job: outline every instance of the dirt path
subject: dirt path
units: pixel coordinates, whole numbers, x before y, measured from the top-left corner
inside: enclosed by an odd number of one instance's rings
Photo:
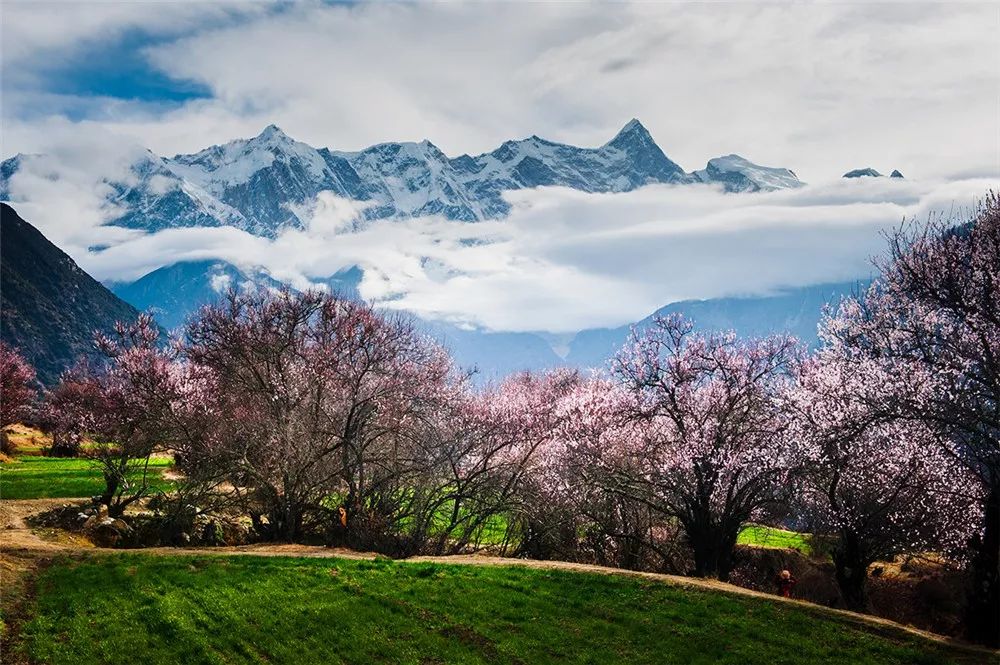
[[[60,498],[56,499],[0,500],[0,554],[21,553],[28,555],[34,553],[41,554],[57,552],[69,549],[90,549],[94,546],[84,538],[57,529],[33,529],[24,521],[30,516],[54,508],[80,501]]]
[[[31,500],[0,500],[0,570],[11,573],[11,563],[17,568],[30,559],[45,560],[59,553],[91,554],[124,552],[156,556],[229,556],[233,555],[323,558],[373,559],[379,554],[331,547],[294,544],[260,544],[226,547],[156,547],[126,550],[96,547],[84,538],[51,529],[33,529],[24,521],[27,517],[61,505],[83,501],[70,499],[35,499]],[[776,602],[793,604],[813,613],[831,615],[854,624],[888,634],[894,631],[902,631],[995,657],[998,653],[955,642],[949,638],[874,616],[860,614],[752,590],[715,580],[627,570],[577,563],[506,558],[482,555],[453,555],[449,556],[421,556],[405,559],[405,563],[432,563],[453,565],[512,566],[638,577],[691,588],[754,597]]]

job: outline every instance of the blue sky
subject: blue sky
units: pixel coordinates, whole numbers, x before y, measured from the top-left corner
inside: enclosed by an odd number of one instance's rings
[[[99,44],[86,44],[69,57],[57,58],[42,63],[35,72],[35,81],[41,90],[69,98],[106,97],[128,102],[155,104],[164,107],[179,105],[192,100],[211,98],[211,89],[203,83],[176,79],[151,65],[144,55],[145,49],[164,43],[165,39],[149,35],[138,29],[132,29]],[[71,106],[67,110],[74,119],[86,117]]]

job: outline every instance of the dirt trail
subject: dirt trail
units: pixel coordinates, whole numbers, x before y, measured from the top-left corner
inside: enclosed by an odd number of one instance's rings
[[[70,503],[74,503],[79,500],[58,498],[54,499],[0,500],[0,554],[9,554],[13,552],[28,554],[35,553],[41,554],[57,552],[69,549],[89,549],[94,547],[85,538],[54,529],[33,529],[25,521],[29,516]]]
[[[156,547],[126,550],[96,547],[83,538],[49,529],[31,529],[24,520],[30,516],[58,506],[83,501],[71,499],[33,499],[29,500],[0,500],[0,569],[5,568],[3,559],[47,559],[56,554],[130,553],[158,556],[278,556],[319,558],[375,559],[379,554],[331,547],[294,544],[260,544],[226,547]],[[402,560],[408,563],[432,563],[453,565],[512,566],[638,577],[686,587],[760,598],[774,602],[789,603],[818,614],[832,615],[852,623],[882,632],[903,631],[939,642],[946,643],[996,658],[998,653],[956,642],[949,638],[881,618],[823,606],[801,600],[785,598],[714,580],[618,569],[589,564],[523,559],[515,559],[473,554],[474,555],[420,556]]]

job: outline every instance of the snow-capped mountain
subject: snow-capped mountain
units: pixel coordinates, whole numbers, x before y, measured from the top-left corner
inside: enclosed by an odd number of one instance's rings
[[[95,174],[107,191],[108,208],[120,212],[108,224],[149,231],[178,227],[231,225],[256,235],[273,237],[286,227],[302,227],[303,221],[296,215],[323,190],[369,204],[365,213],[368,219],[441,215],[451,220],[474,221],[501,217],[510,211],[503,191],[555,185],[591,192],[623,192],[649,184],[721,183],[730,192],[758,191],[802,185],[791,171],[759,166],[735,155],[713,159],[704,170],[689,174],[665,155],[644,126],[633,118],[612,140],[597,148],[581,148],[534,137],[505,143],[487,154],[450,158],[430,142],[379,144],[357,152],[332,151],[296,141],[271,124],[256,137],[213,146],[196,153],[163,158],[146,150],[123,174]],[[19,155],[0,163],[0,200],[24,201],[17,185],[22,177],[59,178],[58,170],[39,176],[31,168],[35,156]]]
[[[370,197],[379,203],[372,213],[377,216],[413,216],[441,214],[451,219],[473,221],[499,217],[509,212],[509,205],[502,198],[502,191],[550,185],[558,185],[589,192],[607,192],[628,191],[647,184],[692,182],[691,178],[662,152],[644,126],[633,118],[611,141],[596,149],[581,148],[552,142],[535,136],[519,141],[507,141],[494,151],[473,157],[468,155],[449,158],[430,142],[380,144],[358,152],[331,153],[349,162],[361,179],[375,190]]]
[[[732,154],[709,160],[705,169],[692,173],[699,181],[707,183],[721,183],[727,192],[746,192],[769,191],[781,189],[801,187],[805,184],[800,181],[794,172],[785,168],[759,166],[738,155]]]
[[[221,146],[213,146],[192,155],[178,155],[164,162],[181,179],[194,184],[228,207],[238,211],[245,221],[240,227],[256,235],[271,236],[285,226],[301,226],[293,207],[309,202],[321,191],[329,190],[341,196],[358,200],[371,199],[368,189],[351,166],[345,160],[292,139],[274,125],[270,125],[257,137],[233,141]]]
[[[223,203],[197,183],[179,176],[169,165],[167,161],[146,150],[145,155],[131,165],[128,178],[120,179],[105,179],[112,192],[107,198],[109,203],[125,212],[114,223],[120,226],[151,231],[175,227],[234,226],[246,228],[248,220],[237,210]]]
[[[884,175],[875,169],[870,167],[855,169],[846,173],[841,177],[846,178],[877,177],[885,177]],[[898,170],[894,169],[888,177],[893,178],[900,179],[904,178],[903,174]]]
[[[850,170],[841,177],[846,178],[875,177],[882,177],[883,174],[871,167]]]

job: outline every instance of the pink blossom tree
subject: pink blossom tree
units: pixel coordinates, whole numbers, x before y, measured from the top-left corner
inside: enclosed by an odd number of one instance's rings
[[[85,452],[103,472],[105,487],[99,499],[113,517],[121,516],[128,506],[150,494],[149,462],[152,455],[169,447],[172,430],[172,408],[180,399],[176,381],[177,367],[168,353],[159,346],[159,330],[149,315],[141,315],[134,324],[118,323],[112,335],[98,335],[96,345],[104,360],[97,366],[80,365],[67,375],[50,404],[58,407],[60,427],[89,434],[99,443]]]
[[[10,446],[5,428],[9,425],[19,422],[30,414],[32,403],[37,394],[35,375],[33,368],[16,349],[0,341],[0,440],[0,452],[10,452]]]
[[[330,520],[330,508],[343,508],[349,533],[375,529],[398,514],[399,485],[411,447],[403,434],[410,424],[429,418],[437,403],[448,398],[453,371],[449,357],[415,330],[405,318],[378,315],[370,306],[317,292],[233,293],[220,305],[205,308],[187,325],[184,352],[189,361],[215,376],[215,412],[224,431],[216,438],[224,444],[216,450],[219,464],[230,467],[234,483],[261,534],[292,541],[328,523],[339,523],[336,510]]]
[[[815,533],[834,538],[832,551],[837,581],[847,606],[860,612],[868,609],[866,585],[868,567],[877,560],[891,560],[897,554],[960,550],[979,522],[978,487],[968,469],[961,465],[938,431],[918,419],[897,417],[900,404],[921,404],[935,387],[921,366],[911,366],[907,372],[889,374],[878,361],[858,359],[846,362],[834,349],[824,349],[802,366],[798,383],[788,394],[794,416],[789,434],[797,446],[799,461],[797,505],[810,522]]]
[[[540,488],[538,510],[559,519],[549,521],[561,526],[566,542],[559,556],[586,560],[622,568],[679,571],[675,535],[668,521],[643,501],[614,490],[616,475],[637,475],[642,471],[632,453],[646,435],[646,422],[628,417],[635,407],[634,396],[612,380],[595,377],[581,382],[559,400],[556,420],[544,452],[544,473],[537,484]]]
[[[74,457],[78,455],[87,428],[90,423],[89,413],[97,386],[86,366],[81,363],[62,373],[58,384],[45,392],[39,416],[40,426],[52,437],[52,444],[47,452],[51,457]]]
[[[864,296],[846,301],[825,324],[827,339],[847,357],[875,358],[885,365],[886,374],[904,376],[916,364],[938,385],[922,405],[902,405],[901,417],[918,418],[943,431],[948,442],[946,450],[953,451],[978,480],[983,498],[980,512],[984,521],[969,543],[974,579],[968,605],[968,629],[972,638],[994,646],[1000,645],[1000,408],[1000,268],[1000,197],[990,193],[969,221],[956,227],[947,219],[935,218],[925,223],[905,226],[890,236],[888,255],[879,264],[883,275]]]
[[[559,451],[554,445],[552,433],[567,416],[560,409],[560,402],[580,384],[578,372],[567,370],[556,370],[540,374],[525,373],[510,377],[495,388],[485,392],[477,398],[480,412],[479,421],[487,436],[488,448],[493,451],[489,482],[501,491],[493,494],[504,499],[499,506],[509,515],[512,528],[517,530],[517,554],[547,559],[559,549],[567,505],[564,500],[565,478],[559,478]]]
[[[780,399],[800,350],[793,339],[776,337],[758,341],[739,341],[734,334],[695,335],[691,324],[679,317],[657,318],[647,330],[635,333],[613,364],[614,373],[635,398],[629,417],[646,425],[645,435],[620,455],[630,461],[614,477],[617,491],[639,499],[680,525],[693,552],[695,575],[727,579],[732,566],[735,543],[742,526],[776,501],[785,488],[794,459],[783,432],[788,422]]]

